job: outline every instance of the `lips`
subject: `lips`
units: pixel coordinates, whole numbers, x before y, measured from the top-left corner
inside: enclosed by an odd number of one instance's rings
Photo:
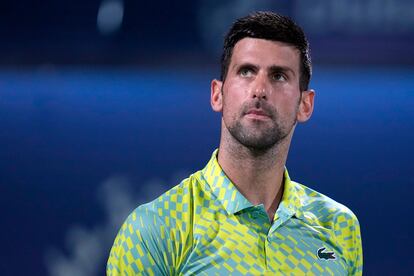
[[[270,118],[270,115],[268,113],[261,109],[251,109],[246,112],[246,116],[250,118],[257,119],[266,119]]]

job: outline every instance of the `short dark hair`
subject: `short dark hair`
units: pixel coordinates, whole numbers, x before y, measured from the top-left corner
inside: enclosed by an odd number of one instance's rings
[[[296,23],[286,16],[271,12],[256,12],[239,19],[233,24],[225,37],[222,57],[221,60],[221,81],[224,81],[227,75],[234,47],[237,42],[246,37],[263,39],[283,42],[291,45],[300,51],[300,76],[299,83],[301,91],[307,90],[308,88],[311,75],[311,64],[309,44],[303,31]]]

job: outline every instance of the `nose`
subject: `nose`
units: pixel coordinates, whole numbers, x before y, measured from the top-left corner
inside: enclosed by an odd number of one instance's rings
[[[267,100],[268,95],[269,91],[268,82],[267,77],[262,74],[257,74],[256,77],[252,83],[251,90],[251,97],[260,99]]]

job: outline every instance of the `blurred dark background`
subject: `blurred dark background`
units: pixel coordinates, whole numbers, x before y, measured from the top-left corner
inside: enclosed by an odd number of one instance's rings
[[[364,254],[364,275],[412,275],[411,250],[414,245],[412,238],[413,187],[414,125],[414,2],[409,0],[255,1],[240,0],[226,1],[203,0],[161,1],[36,1],[23,0],[0,2],[0,189],[1,227],[0,241],[2,246],[0,269],[2,275],[102,275],[111,244],[123,220],[138,205],[154,198],[192,172],[202,168],[219,142],[220,115],[212,112],[209,105],[210,81],[219,75],[219,59],[224,34],[235,19],[256,10],[272,10],[291,16],[304,28],[311,44],[314,72],[311,85],[317,92],[315,112],[311,121],[297,127],[288,161],[288,167],[292,178],[329,196],[351,208],[359,218],[362,230]]]

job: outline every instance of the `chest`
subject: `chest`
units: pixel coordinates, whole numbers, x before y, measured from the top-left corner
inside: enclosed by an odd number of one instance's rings
[[[310,226],[295,218],[290,218],[282,223],[275,221],[272,225],[265,215],[258,212],[251,212],[238,216],[202,221],[194,227],[193,246],[181,271],[181,275],[267,275],[273,275],[277,273],[298,275],[303,274],[326,275],[347,275],[347,262],[342,255],[342,251],[335,242],[335,238],[330,230],[315,226]]]

